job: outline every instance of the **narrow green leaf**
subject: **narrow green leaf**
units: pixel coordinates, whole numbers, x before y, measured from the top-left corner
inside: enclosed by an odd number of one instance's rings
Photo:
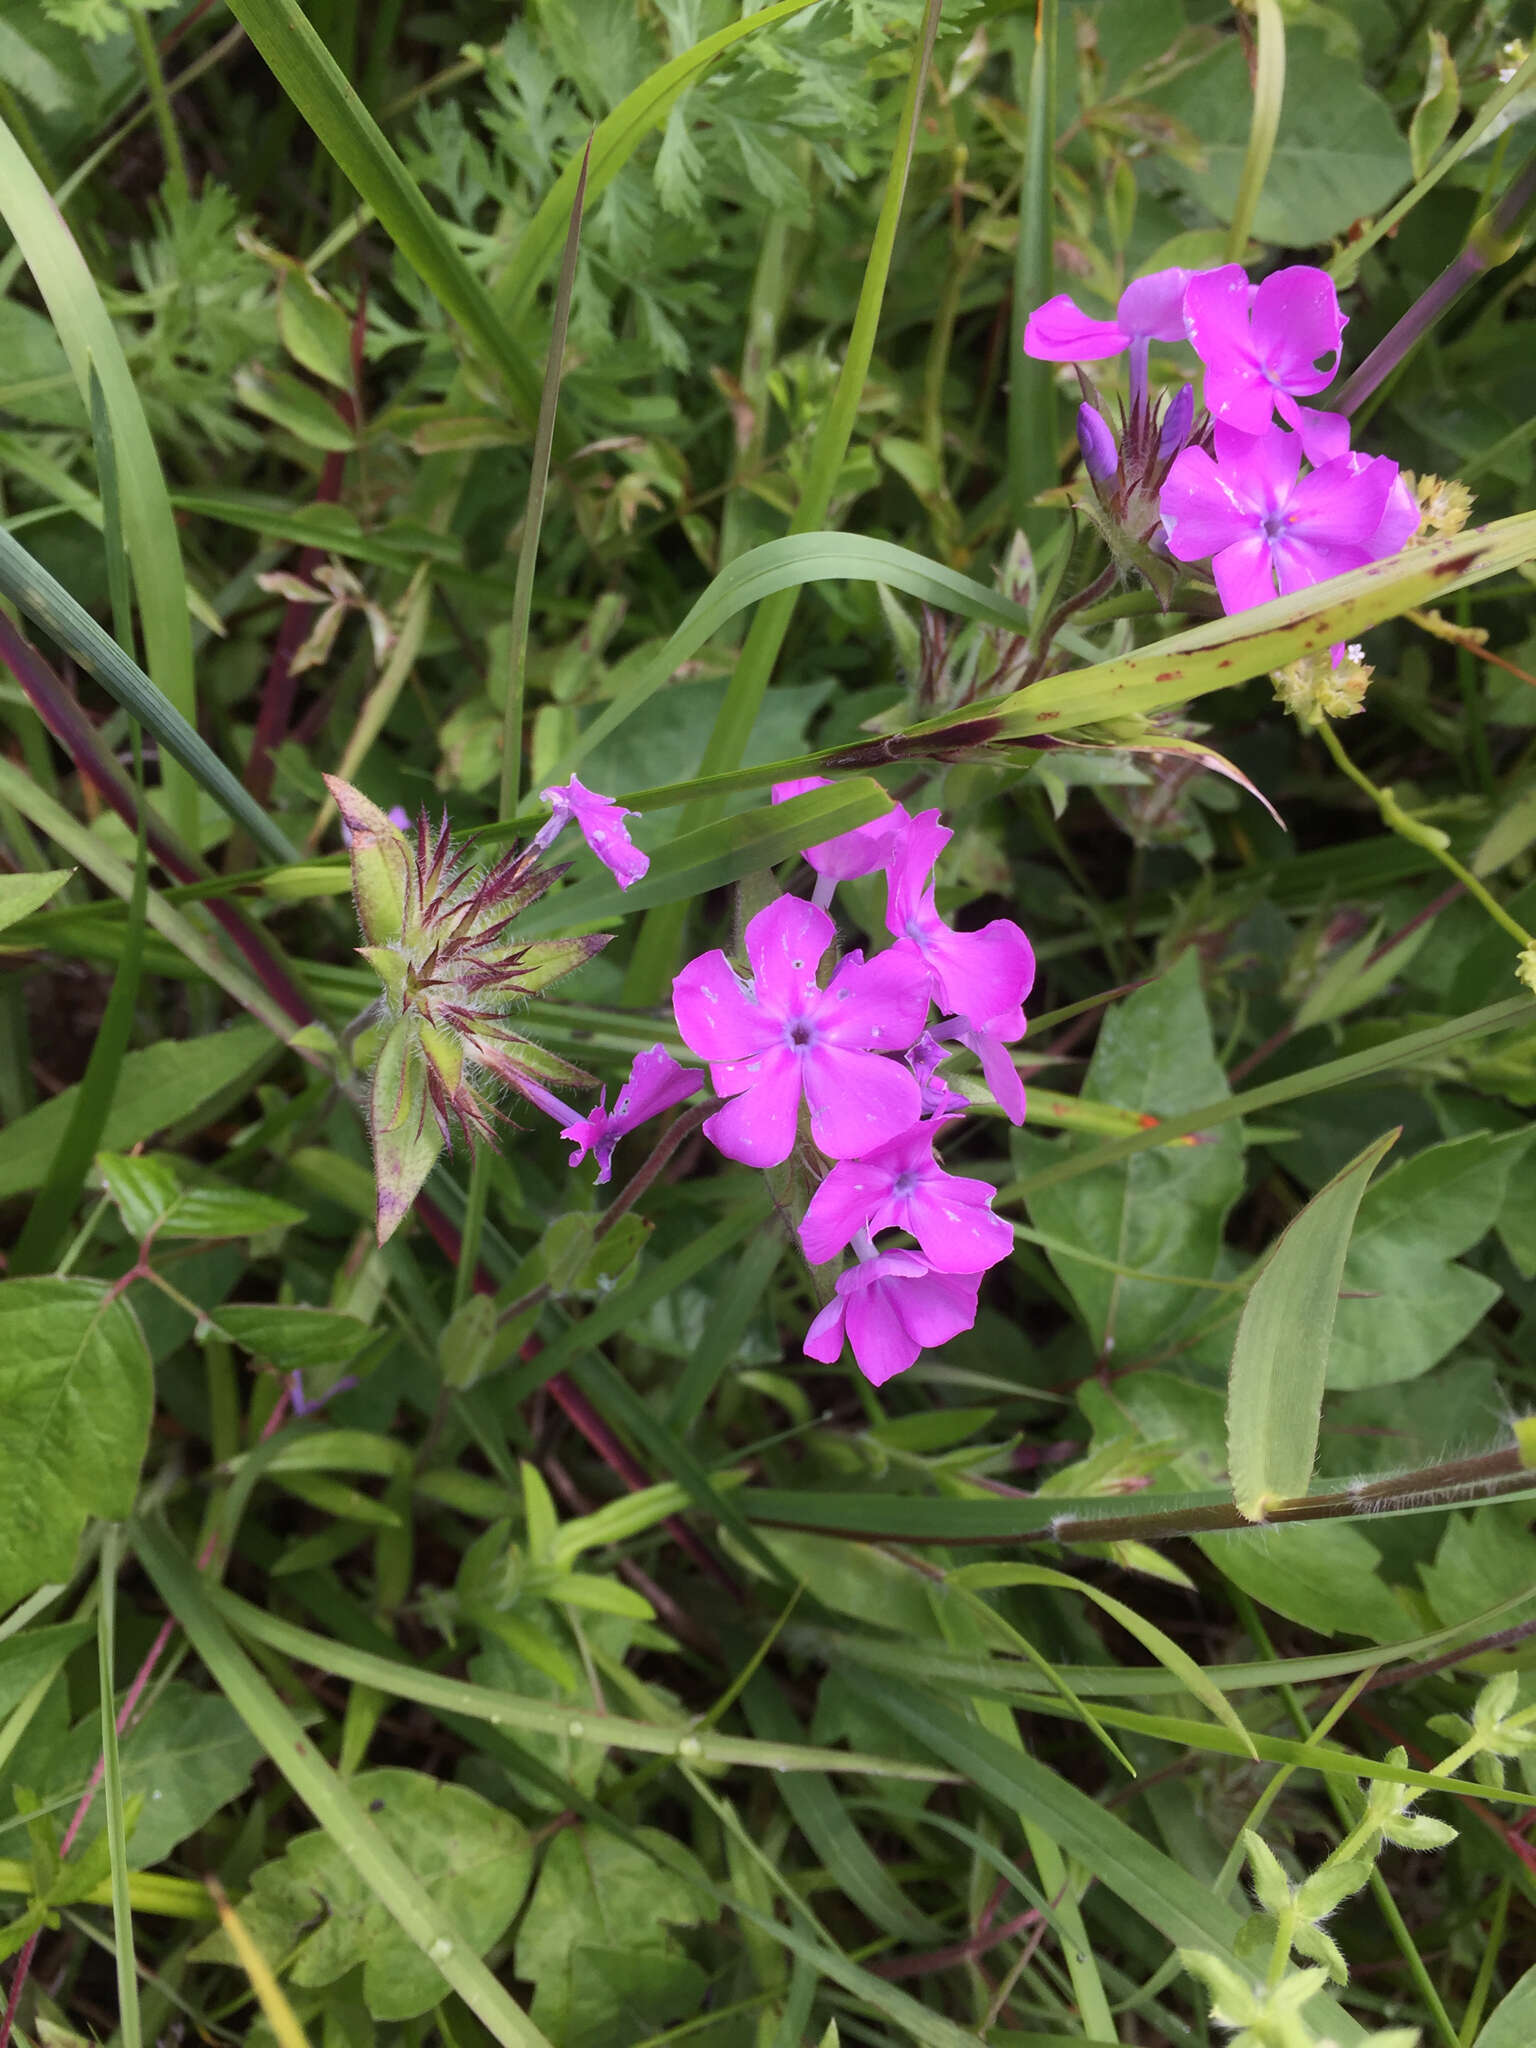
[[[1008,25],[1014,41],[1013,68],[1016,94],[1025,111],[1024,163],[1020,189],[1011,332],[1011,366],[1008,381],[1008,482],[1010,519],[1037,548],[1061,515],[1032,508],[1033,499],[1059,482],[1054,364],[1028,358],[1021,347],[1029,314],[1053,295],[1054,243],[1055,78],[1058,13],[1056,0],[1039,0],[1031,21],[1016,19]]]
[[[123,532],[134,575],[148,666],[157,680],[149,688],[174,716],[180,729],[195,736],[196,708],[191,638],[179,538],[165,483],[139,396],[118,335],[80,250],[38,174],[4,122],[0,120],[0,208],[33,275],[66,352],[83,402],[88,406],[92,369],[99,378],[116,450]],[[164,773],[171,816],[180,837],[190,846],[198,841],[193,764],[167,742],[172,758]],[[7,588],[7,593],[26,610],[20,591]]]
[[[0,593],[11,599],[23,613],[80,664],[155,737],[164,751],[278,862],[295,862],[299,856],[289,841],[186,719],[181,710],[55,579],[7,532],[0,528]],[[178,820],[179,835],[188,846],[196,846],[199,836],[194,815],[189,824]],[[148,656],[153,665],[156,644],[146,629]]]
[[[531,360],[429,205],[419,185],[395,153],[297,0],[231,0],[230,8],[296,108],[411,267],[489,365],[501,371],[519,414],[531,421],[538,407],[539,379]]]
[[[121,1547],[121,1530],[111,1526],[104,1533],[100,1566],[100,1603],[98,1613],[98,1669],[100,1692],[100,1733],[103,1770],[102,1796],[109,1850],[119,2022],[123,2048],[140,2048],[142,2029],[139,2006],[124,1808],[124,1795],[115,1716],[115,1594]]]
[[[1277,1241],[1244,1302],[1230,1367],[1227,1403],[1228,1461],[1237,1508],[1248,1520],[1262,1521],[1274,1503],[1304,1495],[1311,1480],[1340,1284],[1356,1212],[1372,1171],[1401,1133],[1393,1129],[1367,1147],[1310,1200]]]

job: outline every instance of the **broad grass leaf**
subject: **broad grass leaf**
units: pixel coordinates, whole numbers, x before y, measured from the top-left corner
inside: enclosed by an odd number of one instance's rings
[[[263,1751],[232,1706],[217,1695],[173,1681],[120,1739],[124,1799],[142,1798],[142,1806],[127,1845],[129,1866],[140,1870],[153,1867],[245,1790]],[[52,1750],[39,1795],[72,1800],[86,1784],[101,1749],[99,1716],[92,1712]],[[102,1831],[102,1800],[96,1800],[78,1839],[84,1847]]]
[[[1052,1262],[1078,1304],[1096,1349],[1112,1342],[1117,1357],[1134,1358],[1211,1300],[1208,1294],[1134,1276],[1143,1273],[1210,1279],[1216,1271],[1225,1216],[1242,1188],[1242,1140],[1230,1121],[1192,1144],[1150,1150],[1034,1194],[1029,1203],[1031,1220],[1039,1231],[1128,1269],[1118,1275],[1052,1251]],[[1226,1077],[1216,1060],[1195,951],[1191,947],[1165,975],[1116,1006],[1107,1016],[1082,1091],[1083,1099],[1164,1117],[1227,1097]],[[1044,1144],[1027,1138],[1021,1147],[1026,1169],[1058,1158],[1063,1147],[1091,1149],[1093,1140],[1073,1137]]]
[[[269,1032],[257,1025],[237,1025],[231,1029],[180,1042],[165,1042],[126,1055],[121,1066],[117,1090],[101,1137],[104,1148],[119,1152],[194,1114],[280,1052]],[[38,1187],[45,1178],[80,1092],[74,1085],[0,1131],[0,1200]]]
[[[1330,1347],[1341,1280],[1355,1215],[1371,1172],[1399,1133],[1393,1131],[1378,1139],[1314,1196],[1280,1236],[1245,1299],[1231,1360],[1227,1399],[1228,1460],[1237,1507],[1248,1520],[1263,1521],[1269,1505],[1306,1493],[1315,1460]]]
[[[136,1318],[125,1300],[109,1300],[103,1286],[88,1280],[28,1279],[0,1282],[0,1561],[0,1612],[45,1582],[68,1580],[86,1516],[122,1519],[131,1512],[151,1419],[152,1375],[150,1359]]]
[[[71,870],[52,870],[44,872],[0,875],[0,930],[4,930],[42,906],[59,890],[70,877]]]
[[[257,1870],[241,1915],[267,1955],[282,1957],[300,1943],[290,1971],[295,1986],[322,1988],[361,1964],[364,2002],[377,2020],[410,2020],[426,2012],[445,1996],[444,1978],[371,1891],[352,1863],[323,1830],[294,1837],[282,1858]],[[456,1923],[479,1956],[502,1937],[522,1902],[533,1867],[527,1831],[515,1817],[463,1787],[410,1770],[387,1768],[359,1774],[349,1788],[402,1861]]]
[[[1343,1291],[1363,1298],[1340,1300],[1327,1372],[1329,1388],[1359,1388],[1417,1378],[1463,1340],[1501,1296],[1499,1284],[1454,1262],[1492,1230],[1503,1204],[1509,1175],[1536,1134],[1528,1130],[1496,1137],[1484,1131],[1428,1148],[1393,1168],[1363,1199],[1343,1276]]]
[[[1408,182],[1412,171],[1409,152],[1387,103],[1366,85],[1355,68],[1327,50],[1319,35],[1303,30],[1288,35],[1286,89],[1275,146],[1252,226],[1257,237],[1285,248],[1307,248],[1341,234],[1358,218],[1381,210]],[[1248,140],[1251,101],[1246,60],[1237,38],[1227,38],[1203,61],[1186,69],[1157,95],[1158,105],[1198,135],[1204,161],[1199,168],[1169,157],[1168,174],[1224,221],[1231,220]]]

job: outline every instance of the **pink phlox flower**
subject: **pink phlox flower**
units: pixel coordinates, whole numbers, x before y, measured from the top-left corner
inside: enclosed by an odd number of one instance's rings
[[[887,815],[805,850],[804,858],[817,874],[835,881],[854,878],[879,871],[884,867],[897,838],[910,822],[906,809],[897,802]],[[829,778],[809,777],[773,785],[770,798],[775,805],[799,795],[830,786]]]
[[[803,1341],[803,1354],[829,1365],[839,1360],[846,1336],[860,1370],[876,1387],[912,1365],[922,1349],[942,1344],[975,1325],[981,1273],[950,1274],[936,1271],[919,1254],[896,1250],[864,1259],[838,1277],[834,1299],[815,1318]]]
[[[906,1052],[905,1059],[918,1082],[921,1093],[923,1120],[955,1113],[963,1113],[972,1108],[968,1098],[951,1087],[936,1070],[951,1054],[951,1047],[941,1042],[926,1030]]]
[[[598,1161],[597,1185],[607,1184],[611,1176],[613,1152],[621,1138],[639,1125],[695,1093],[706,1078],[702,1070],[682,1067],[659,1043],[636,1057],[612,1111],[606,1108],[606,1088],[587,1115],[567,1123],[559,1134],[575,1146],[569,1163],[574,1169],[590,1152]]]
[[[882,1055],[901,1052],[917,1039],[928,1013],[927,976],[895,947],[867,963],[856,953],[843,960],[826,989],[817,987],[816,971],[835,933],[828,913],[798,898],[781,897],[751,919],[743,936],[753,978],[746,987],[718,949],[691,961],[674,980],[674,1011],[680,1035],[694,1053],[708,1062],[715,1091],[732,1099],[703,1126],[722,1153],[745,1164],[766,1168],[784,1162],[793,1147],[802,1093],[810,1109],[812,1140],[833,1159],[859,1156],[917,1121],[921,1105],[919,1085],[905,1064]]]
[[[1067,294],[1056,295],[1029,315],[1023,339],[1023,352],[1034,359],[1059,362],[1084,362],[1112,358],[1139,341],[1182,341],[1185,337],[1183,302],[1190,273],[1183,269],[1167,269],[1131,283],[1120,296],[1114,321],[1098,320],[1081,312]]]
[[[387,814],[390,823],[402,832],[409,831],[412,822],[403,806],[391,806]],[[354,836],[346,823],[341,823],[341,834],[344,846],[350,849]]]
[[[1254,287],[1235,263],[1192,275],[1185,291],[1184,310],[1187,336],[1208,370],[1203,384],[1207,408],[1214,421],[1250,434],[1263,434],[1275,413],[1300,434],[1309,460],[1319,463],[1338,458],[1348,449],[1349,426],[1346,417],[1302,408],[1295,400],[1323,391],[1337,371],[1346,316],[1340,310],[1335,286],[1322,269],[1303,265],[1285,267]]]
[[[830,1170],[812,1197],[800,1227],[801,1246],[812,1265],[825,1264],[866,1228],[872,1237],[887,1229],[901,1229],[913,1236],[930,1267],[945,1274],[981,1271],[1008,1256],[1013,1246],[1013,1231],[1006,1221],[990,1212],[995,1190],[983,1180],[948,1174],[933,1154],[934,1123],[919,1124],[857,1160],[843,1161]]]
[[[552,842],[568,822],[575,821],[590,850],[611,872],[622,890],[644,877],[650,863],[648,855],[634,846],[623,820],[639,814],[620,808],[614,799],[585,788],[574,774],[566,785],[547,787],[540,792],[541,799],[552,806],[552,816],[535,841],[540,848]]]
[[[1384,457],[1341,456],[1299,477],[1301,451],[1297,437],[1272,430],[1256,436],[1217,426],[1214,457],[1199,447],[1186,448],[1176,459],[1158,498],[1168,549],[1181,562],[1209,559],[1223,609],[1231,614],[1299,589],[1368,563],[1395,529],[1385,517],[1398,475],[1397,465]]]
[[[935,904],[934,863],[953,833],[939,822],[939,811],[933,810],[914,817],[888,865],[887,927],[897,940],[895,954],[915,954],[924,964],[941,1007],[986,1030],[996,1019],[1015,1015],[1033,984],[1035,965],[1032,947],[1021,929],[1009,919],[997,919],[978,932],[957,932],[941,919]]]

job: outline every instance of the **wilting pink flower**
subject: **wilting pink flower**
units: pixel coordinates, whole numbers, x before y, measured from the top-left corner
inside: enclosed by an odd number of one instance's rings
[[[833,1301],[817,1316],[804,1338],[803,1354],[830,1365],[840,1358],[846,1334],[861,1372],[876,1386],[911,1366],[921,1350],[944,1343],[973,1326],[977,1313],[980,1273],[952,1274],[937,1272],[918,1254],[899,1250],[866,1258],[839,1276]]]
[[[1344,455],[1299,477],[1301,450],[1298,437],[1273,430],[1255,436],[1217,426],[1214,458],[1201,448],[1186,448],[1174,462],[1159,499],[1168,549],[1180,562],[1209,559],[1223,609],[1231,614],[1310,585],[1368,563],[1392,536],[1393,525],[1386,517],[1399,470],[1389,459]]]
[[[884,867],[896,838],[910,821],[905,808],[897,802],[885,816],[805,850],[804,858],[818,875],[836,881],[875,873]],[[773,785],[770,799],[775,805],[799,795],[832,785],[828,778],[808,777]]]
[[[1154,340],[1171,342],[1185,339],[1183,302],[1189,271],[1170,268],[1134,282],[1121,294],[1114,321],[1098,320],[1082,313],[1067,294],[1058,295],[1037,308],[1027,320],[1023,341],[1024,352],[1034,359],[1061,362],[1084,362],[1111,358],[1134,344]]]
[[[834,1165],[813,1195],[799,1229],[802,1247],[811,1264],[824,1264],[866,1229],[872,1237],[887,1229],[902,1229],[917,1239],[922,1255],[936,1272],[965,1273],[981,1271],[1006,1257],[1013,1247],[1013,1232],[1007,1221],[990,1213],[994,1190],[986,1181],[948,1174],[933,1155],[934,1123],[919,1124],[862,1157]]]
[[[606,1109],[606,1088],[601,1092],[597,1103],[587,1115],[567,1123],[559,1134],[575,1146],[569,1164],[575,1168],[590,1152],[598,1161],[597,1185],[610,1180],[612,1156],[619,1140],[630,1130],[695,1093],[706,1077],[701,1070],[684,1068],[659,1044],[637,1055],[612,1111]]]
[[[866,963],[856,952],[844,959],[825,991],[816,985],[816,970],[835,933],[828,913],[794,897],[781,897],[750,920],[744,937],[753,980],[746,987],[718,949],[691,961],[674,980],[674,1010],[681,1037],[694,1053],[708,1061],[716,1093],[733,1098],[703,1126],[722,1153],[743,1163],[764,1168],[782,1163],[792,1150],[802,1092],[810,1110],[812,1138],[831,1158],[857,1157],[917,1121],[921,1104],[918,1083],[904,1064],[880,1055],[901,1052],[917,1038],[928,1012],[927,976],[896,948]]]
[[[1300,431],[1309,461],[1322,462],[1340,457],[1348,449],[1348,422],[1343,416],[1304,410],[1295,400],[1321,392],[1336,374],[1345,323],[1332,280],[1319,268],[1297,265],[1275,272],[1254,289],[1239,265],[1231,264],[1191,276],[1183,300],[1188,338],[1207,368],[1204,389],[1207,408],[1214,421],[1250,434],[1263,434],[1276,410],[1288,426]]]
[[[897,940],[895,954],[915,954],[927,971],[938,1001],[944,1009],[983,1029],[1017,1014],[1033,983],[1035,964],[1032,948],[1021,929],[1010,920],[997,919],[978,932],[957,932],[944,922],[936,909],[933,870],[938,855],[953,836],[934,809],[916,816],[902,837],[888,866],[887,927]]]
[[[540,852],[552,842],[568,822],[575,821],[589,848],[614,876],[621,889],[626,889],[645,875],[650,864],[648,855],[634,846],[622,819],[639,814],[620,808],[614,799],[585,788],[574,774],[566,785],[548,787],[540,792],[541,799],[552,806],[552,816],[533,843]]]

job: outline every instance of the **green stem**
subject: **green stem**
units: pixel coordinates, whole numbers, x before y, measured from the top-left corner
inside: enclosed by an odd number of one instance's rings
[[[129,20],[138,57],[144,72],[152,116],[161,142],[165,164],[165,193],[169,205],[187,201],[190,190],[187,169],[155,41],[146,16],[135,7],[129,7]]]
[[[1402,838],[1430,853],[1519,945],[1522,950],[1536,945],[1536,939],[1503,907],[1481,881],[1449,852],[1445,835],[1436,828],[1426,826],[1401,809],[1390,788],[1380,788],[1349,758],[1330,723],[1323,721],[1315,728],[1340,770],[1375,804],[1385,825]]]
[[[1241,264],[1271,159],[1279,125],[1284,91],[1286,64],[1284,20],[1277,0],[1256,0],[1258,27],[1253,114],[1240,185],[1227,240],[1225,258],[1228,263]]]
[[[1010,347],[1008,437],[1008,483],[1011,520],[1037,550],[1050,528],[1051,515],[1031,508],[1033,498],[1057,483],[1055,366],[1022,355],[1023,328],[1031,311],[1051,296],[1053,281],[1054,140],[1055,56],[1057,33],[1057,0],[1037,0],[1026,99],[1026,138],[1015,263]],[[1015,76],[1023,70],[1023,52],[1015,48]]]

